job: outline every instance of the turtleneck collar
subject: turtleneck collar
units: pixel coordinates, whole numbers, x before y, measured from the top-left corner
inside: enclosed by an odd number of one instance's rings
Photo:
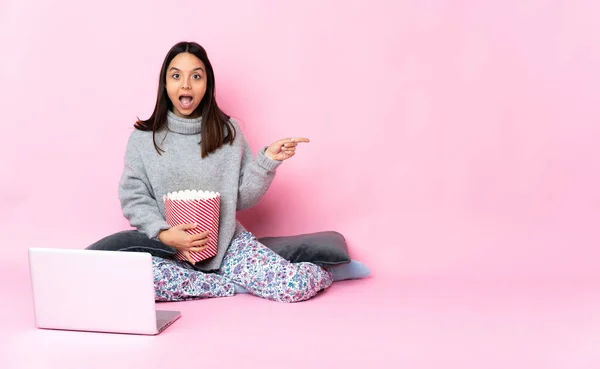
[[[176,114],[169,110],[167,116],[167,121],[169,130],[177,133],[190,135],[193,134],[197,134],[201,132],[201,126],[202,118],[183,118],[176,115]]]

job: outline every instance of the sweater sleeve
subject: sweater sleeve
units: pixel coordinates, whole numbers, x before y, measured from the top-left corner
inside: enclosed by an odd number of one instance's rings
[[[262,148],[254,159],[250,148],[246,140],[238,126],[236,124],[237,138],[242,141],[243,152],[240,175],[238,190],[237,210],[243,210],[251,207],[257,204],[266,193],[274,178],[276,169],[282,162],[268,158],[265,154],[266,147]]]
[[[124,167],[119,186],[119,197],[123,213],[125,217],[129,221],[130,225],[146,235],[150,238],[156,238],[160,231],[171,228],[170,227],[159,211],[158,205],[145,171],[142,159],[133,139],[130,137],[126,150]]]

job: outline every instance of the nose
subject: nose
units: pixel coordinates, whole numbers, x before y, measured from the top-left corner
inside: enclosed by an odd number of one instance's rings
[[[190,88],[190,84],[188,79],[187,78],[183,78],[181,86],[184,89],[188,89]]]

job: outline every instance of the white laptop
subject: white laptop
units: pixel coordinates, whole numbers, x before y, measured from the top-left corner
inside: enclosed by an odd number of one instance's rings
[[[156,311],[151,255],[147,253],[91,250],[58,249],[44,248],[29,248],[29,261],[35,318],[37,328],[81,331],[152,335],[159,334],[182,315],[179,311]]]

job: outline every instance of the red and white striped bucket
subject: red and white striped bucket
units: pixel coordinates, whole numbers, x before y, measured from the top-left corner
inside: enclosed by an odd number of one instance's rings
[[[184,191],[173,192],[163,196],[167,223],[172,227],[183,224],[196,223],[198,227],[185,231],[190,234],[197,234],[205,231],[209,231],[209,240],[205,249],[199,252],[190,252],[190,257],[196,262],[204,260],[213,257],[217,254],[220,210],[220,195],[218,192],[204,191],[194,191],[186,190]],[[179,260],[187,260],[181,252],[177,251],[175,258]]]

